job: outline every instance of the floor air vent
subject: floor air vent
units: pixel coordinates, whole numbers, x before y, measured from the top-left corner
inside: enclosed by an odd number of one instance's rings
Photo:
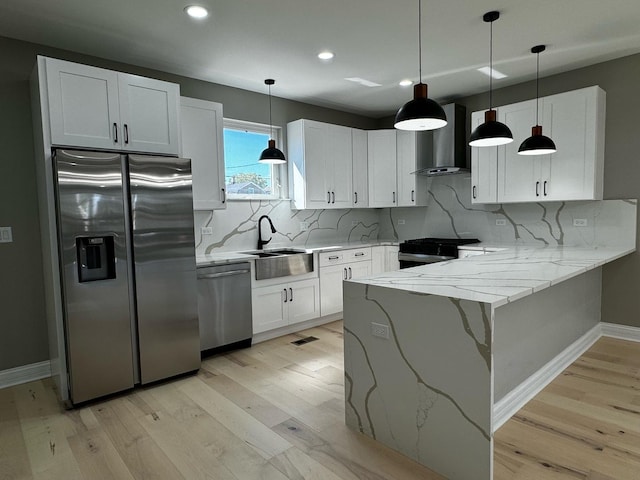
[[[309,336],[295,341],[292,341],[291,343],[298,346],[317,340],[318,340],[318,338],[313,336]]]

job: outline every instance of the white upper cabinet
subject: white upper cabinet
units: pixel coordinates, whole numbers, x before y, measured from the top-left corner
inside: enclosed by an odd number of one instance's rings
[[[179,99],[179,85],[135,75],[119,73],[118,78],[120,106],[120,117],[123,131],[124,149],[132,151],[145,152],[179,154],[179,123],[178,119]]]
[[[38,65],[46,71],[46,98],[48,102],[50,132],[52,145],[122,150],[151,153],[179,154],[178,112],[179,86],[171,83],[40,56]]]
[[[219,103],[184,97],[180,98],[181,136],[181,156],[192,160],[193,187],[194,210],[226,209],[225,174],[223,139],[223,106]]]
[[[508,125],[512,132],[514,141],[498,149],[498,187],[497,194],[500,202],[509,203],[530,201],[536,197],[536,185],[539,194],[541,189],[538,180],[540,175],[538,162],[536,156],[525,156],[517,154],[520,144],[531,135],[531,129],[536,123],[536,107],[535,100],[531,100],[501,107],[498,111],[498,121]]]
[[[372,130],[367,132],[368,136],[368,163],[369,197],[369,206],[374,208],[385,207],[393,207],[398,205],[397,186],[397,173],[396,130],[392,129],[385,130]]]
[[[368,162],[367,131],[356,129],[351,129],[353,152],[352,158],[353,162],[352,174],[353,192],[353,207],[358,208],[363,208],[368,207],[369,202],[368,189]]]
[[[287,135],[291,194],[294,208],[303,209],[351,208],[353,204],[353,187],[352,183],[353,167],[353,144],[351,128],[302,119],[287,124]]]
[[[605,107],[606,94],[600,87],[595,86],[541,98],[539,115],[544,134],[552,138],[557,147],[557,152],[549,155],[523,156],[516,154],[520,144],[531,135],[531,127],[536,124],[536,102],[532,100],[498,108],[498,119],[509,126],[514,136],[514,142],[505,146],[485,148],[472,148],[472,203],[504,203],[581,200],[602,200],[603,192]],[[486,157],[493,159],[494,148],[497,153],[497,169]],[[474,112],[472,119],[474,129],[481,112]],[[495,177],[497,185],[495,197],[491,194]]]
[[[419,175],[413,173],[421,167],[418,163],[416,144],[416,132],[398,130],[396,133],[397,187],[398,191],[398,206],[422,206],[427,204],[428,191],[427,176]]]
[[[498,147],[487,147],[481,148],[475,147],[471,147],[471,199],[472,203],[497,203],[498,152]],[[484,111],[479,112],[473,112],[471,116],[471,125],[472,131],[484,121]]]

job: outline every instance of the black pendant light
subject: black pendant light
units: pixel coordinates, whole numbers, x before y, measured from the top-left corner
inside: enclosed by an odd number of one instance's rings
[[[493,22],[498,19],[500,15],[498,11],[492,11],[485,14],[483,17],[484,22],[490,23],[490,70],[489,75],[490,79],[489,102],[489,110],[485,112],[485,122],[478,126],[472,133],[470,137],[469,145],[476,147],[484,147],[502,145],[509,143],[513,141],[513,136],[508,126],[496,120],[496,111],[492,109],[492,81],[493,77],[492,58],[492,40]]]
[[[447,124],[447,119],[444,111],[438,103],[427,97],[427,84],[422,83],[421,54],[421,0],[418,0],[419,6],[419,15],[418,19],[419,27],[419,83],[414,85],[414,98],[401,107],[397,113],[395,118],[394,127],[399,130],[420,131],[437,129],[443,127]]]
[[[518,154],[523,155],[539,155],[550,154],[556,152],[556,146],[552,139],[546,136],[542,135],[542,127],[539,123],[539,54],[546,49],[545,45],[539,45],[532,47],[531,52],[537,54],[536,87],[536,125],[532,127],[532,135],[523,142],[519,147]]]
[[[269,102],[269,112],[270,138],[268,142],[268,147],[262,151],[259,159],[259,163],[276,164],[281,164],[286,163],[286,159],[284,153],[280,150],[276,148],[276,143],[273,137],[272,112],[271,103],[271,85],[275,84],[275,79],[265,79],[264,83],[268,86]]]

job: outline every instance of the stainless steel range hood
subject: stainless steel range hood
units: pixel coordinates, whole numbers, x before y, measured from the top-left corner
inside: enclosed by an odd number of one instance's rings
[[[452,103],[443,106],[448,122],[446,126],[437,130],[426,132],[417,132],[416,139],[419,164],[425,166],[413,174],[432,176],[452,174],[468,173],[470,169],[466,168],[467,139],[466,130],[466,108],[462,105]]]

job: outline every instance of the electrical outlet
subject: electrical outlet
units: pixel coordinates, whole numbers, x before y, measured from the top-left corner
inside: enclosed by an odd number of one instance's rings
[[[371,331],[372,335],[380,338],[389,339],[389,326],[373,322],[371,324]]]
[[[299,225],[300,231],[307,231],[309,227],[309,226],[308,222],[304,221],[301,221]]]
[[[573,221],[573,226],[580,227],[584,227],[588,226],[588,221],[587,219],[579,218],[574,218]]]
[[[213,228],[211,227],[201,227],[201,234],[204,235],[213,235]]]
[[[405,220],[403,219],[399,219],[398,221],[398,225],[403,225],[405,224]]]
[[[502,218],[497,218],[495,222],[496,226],[506,226],[506,219]]]
[[[0,243],[9,243],[13,242],[12,235],[12,228],[10,227],[0,227]]]

